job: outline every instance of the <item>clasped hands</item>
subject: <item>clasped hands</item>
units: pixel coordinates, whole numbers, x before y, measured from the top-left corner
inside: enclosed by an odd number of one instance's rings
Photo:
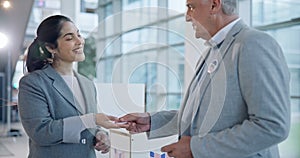
[[[149,132],[151,127],[151,123],[150,114],[148,113],[131,113],[126,115],[119,118],[113,116],[109,116],[104,114],[96,114],[96,124],[101,126],[105,128],[124,128],[130,132],[132,134],[144,132]],[[190,146],[191,137],[189,136],[182,136],[181,139],[176,142],[172,144],[167,145],[161,148],[161,152],[166,152],[170,157],[179,158],[193,158]]]

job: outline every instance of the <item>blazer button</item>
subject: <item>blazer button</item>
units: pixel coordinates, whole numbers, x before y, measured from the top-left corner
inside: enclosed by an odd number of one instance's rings
[[[86,144],[86,139],[81,139],[81,143],[84,144]]]

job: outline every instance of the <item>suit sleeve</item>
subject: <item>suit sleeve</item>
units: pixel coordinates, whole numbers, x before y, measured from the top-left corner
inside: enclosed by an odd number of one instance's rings
[[[290,126],[290,113],[289,90],[289,71],[287,66],[281,49],[274,39],[263,33],[251,32],[251,34],[247,34],[238,51],[238,69],[240,89],[243,98],[246,104],[248,111],[248,118],[239,124],[234,125],[233,127],[210,133],[202,137],[198,136],[193,136],[191,140],[191,148],[194,156],[204,158],[222,157],[227,158],[238,158],[252,156],[267,148],[273,149],[272,147],[287,138]]]
[[[177,119],[178,121],[178,111],[173,110],[171,111],[163,111],[155,113],[151,113],[151,127],[150,132],[147,133],[148,137],[148,138],[152,139],[153,138],[157,138],[169,136],[173,135],[178,134]]]

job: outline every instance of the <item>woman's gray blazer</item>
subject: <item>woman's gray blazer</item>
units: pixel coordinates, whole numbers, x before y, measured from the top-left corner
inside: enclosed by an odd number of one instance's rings
[[[95,130],[84,130],[81,134],[81,139],[83,143],[63,143],[63,119],[69,117],[81,115],[82,113],[76,105],[74,96],[62,77],[49,65],[44,68],[45,69],[35,71],[26,75],[20,80],[19,95],[19,103],[18,103],[22,124],[29,137],[29,158],[95,158],[94,139]],[[82,89],[84,98],[87,108],[85,113],[96,113],[97,111],[96,90],[93,82],[75,72],[75,74],[79,82],[80,88]]]

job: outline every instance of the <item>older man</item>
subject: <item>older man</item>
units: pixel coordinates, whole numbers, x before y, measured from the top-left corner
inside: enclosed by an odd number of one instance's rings
[[[163,147],[162,151],[167,152],[169,156],[179,158],[188,158],[192,157],[207,158],[252,158],[256,157],[273,158],[279,157],[277,144],[285,139],[288,135],[290,126],[289,73],[281,48],[275,40],[267,34],[248,27],[239,17],[237,13],[237,0],[187,0],[186,4],[187,8],[186,21],[191,22],[195,32],[195,37],[204,39],[209,50],[202,55],[198,62],[194,76],[186,93],[179,111],[163,111],[152,114],[146,113],[134,113],[123,116],[119,120],[128,122],[127,130],[134,132],[147,132],[150,139],[175,134],[179,134],[178,142]]]

